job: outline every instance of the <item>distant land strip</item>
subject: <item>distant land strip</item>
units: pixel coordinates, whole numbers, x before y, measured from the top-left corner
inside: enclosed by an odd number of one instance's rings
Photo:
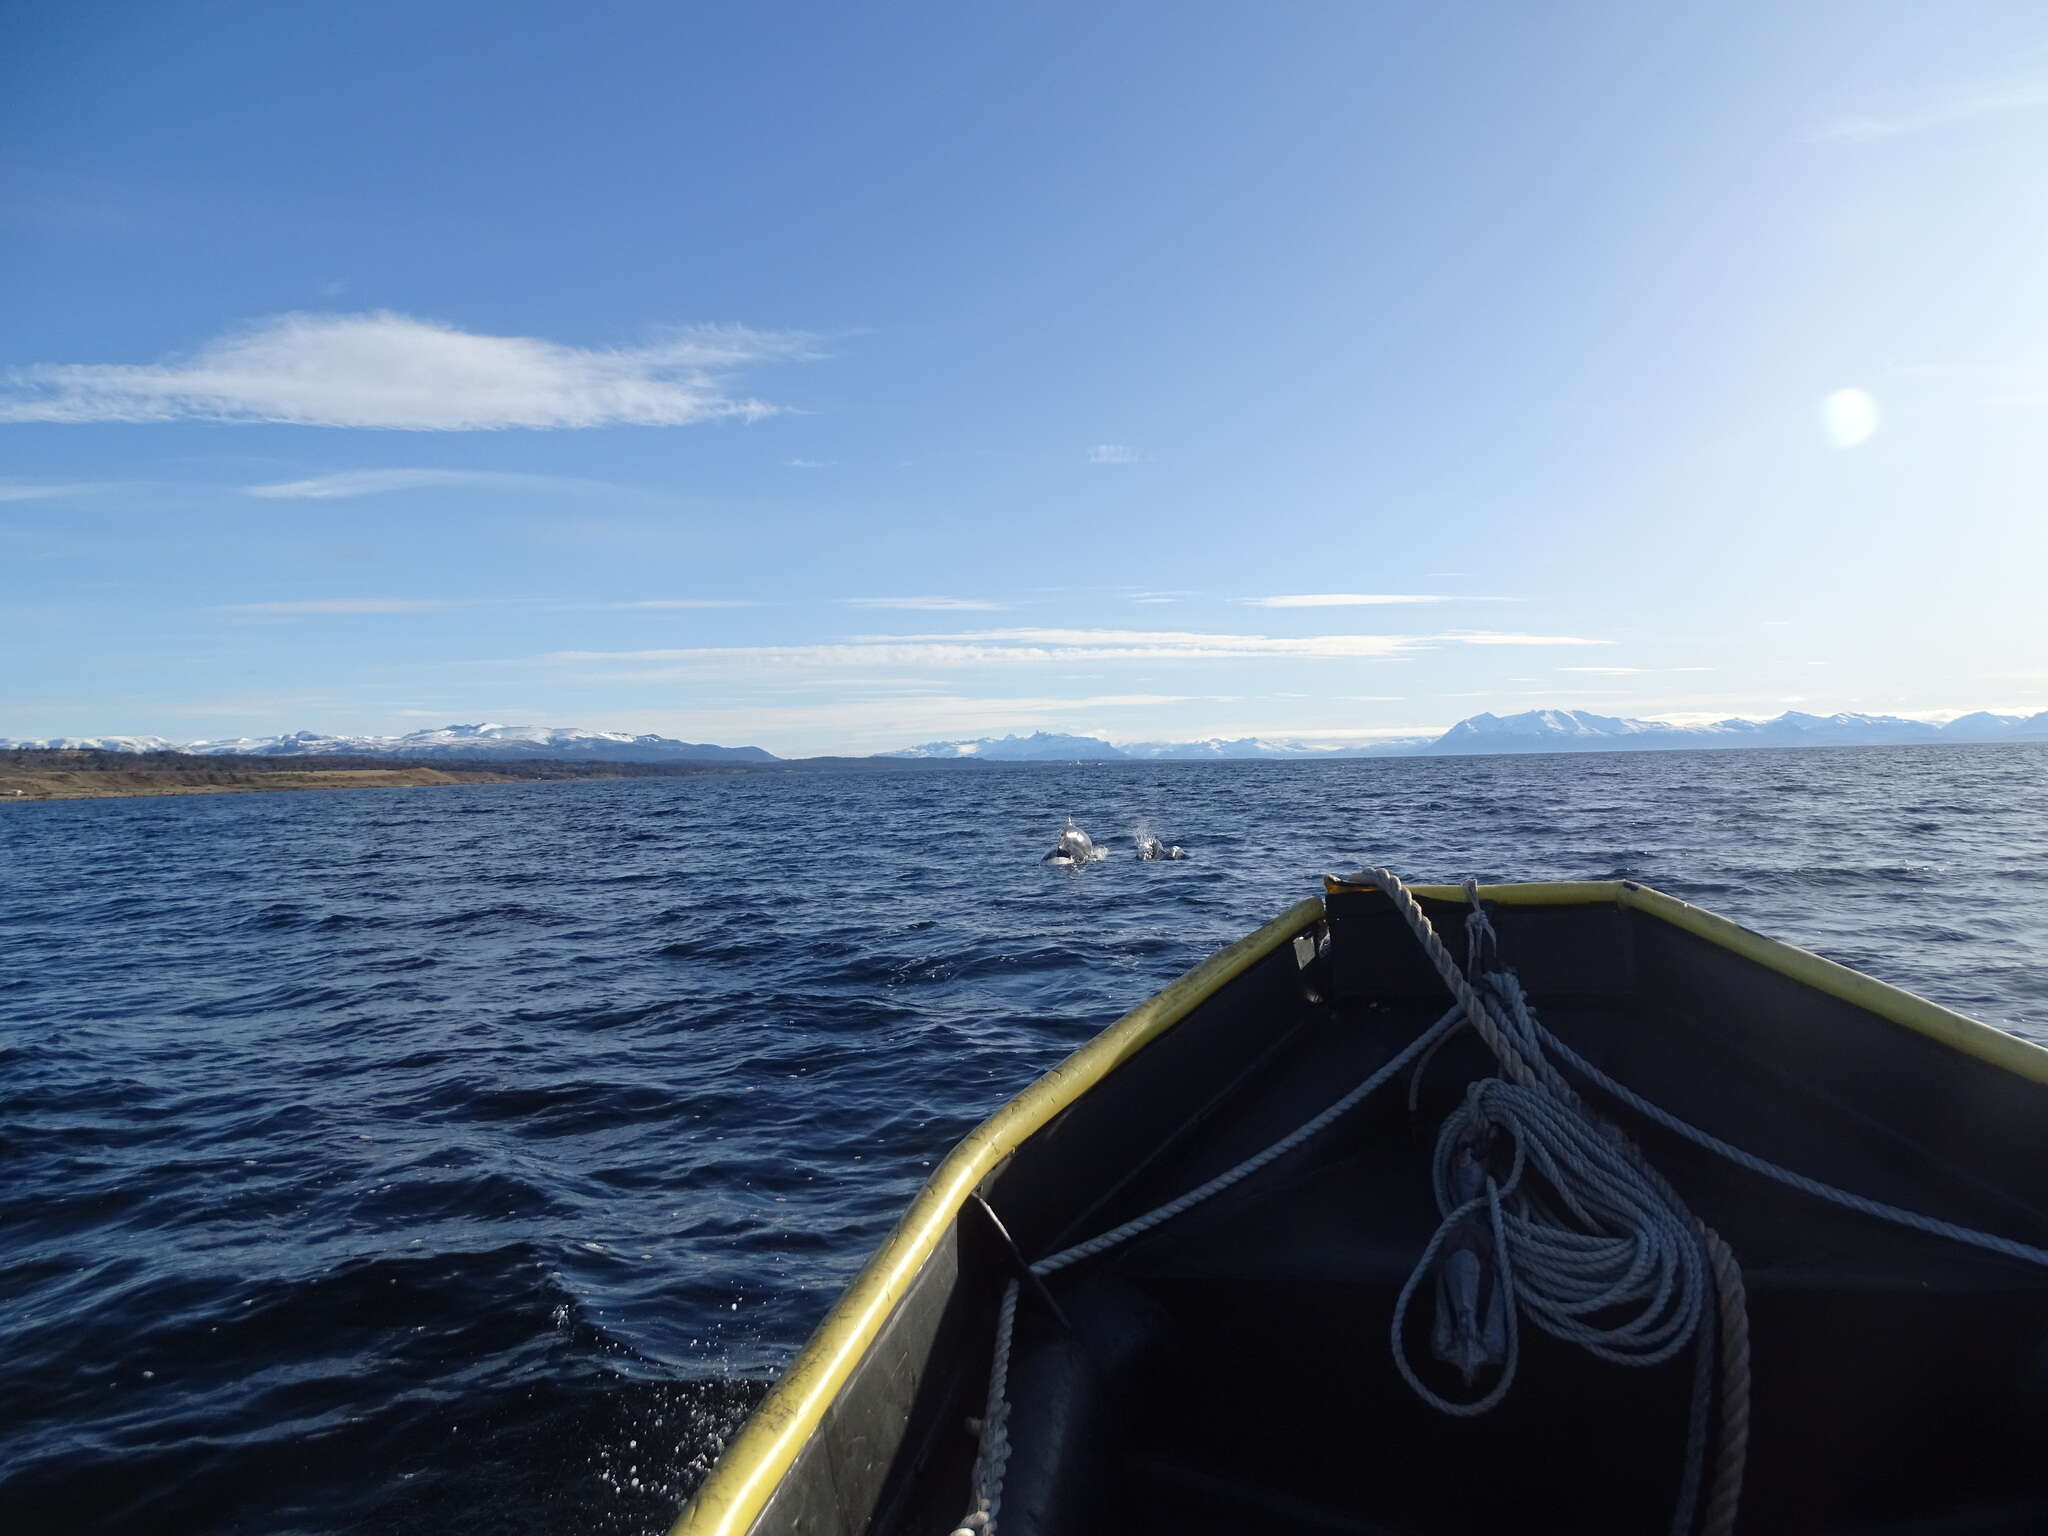
[[[919,763],[858,758],[826,758],[757,762],[678,760],[655,762],[564,761],[532,759],[451,762],[372,756],[268,757],[67,749],[20,748],[0,751],[0,805],[48,800],[329,789],[397,788],[583,780],[720,777],[828,770],[895,771],[923,766]],[[958,761],[932,765],[957,769]]]

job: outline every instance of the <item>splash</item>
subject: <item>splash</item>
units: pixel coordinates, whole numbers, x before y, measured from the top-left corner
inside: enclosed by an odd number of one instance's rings
[[[1163,861],[1180,860],[1186,857],[1185,850],[1178,845],[1168,845],[1152,832],[1147,822],[1141,820],[1134,828],[1132,834],[1136,858],[1141,861]]]
[[[1052,849],[1041,862],[1051,865],[1067,867],[1080,866],[1099,861],[1107,856],[1107,851],[1095,843],[1069,816],[1064,827],[1057,836]]]

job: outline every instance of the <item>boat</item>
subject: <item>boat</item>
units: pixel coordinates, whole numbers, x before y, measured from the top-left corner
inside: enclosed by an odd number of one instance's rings
[[[2048,1528],[2048,1050],[1631,881],[1408,887],[1383,870],[1344,877],[1165,987],[1004,1105],[954,1149],[723,1454],[678,1519],[675,1536],[1220,1533],[1828,1533],[1832,1536],[1967,1536]]]

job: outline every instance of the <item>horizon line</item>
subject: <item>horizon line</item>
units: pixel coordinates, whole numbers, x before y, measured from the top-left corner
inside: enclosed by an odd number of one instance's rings
[[[1437,741],[1468,722],[1552,714],[1631,722],[1685,732],[1726,723],[1769,724],[1795,716],[1823,721],[1839,717],[1945,728],[1959,720],[1979,715],[2019,722],[2048,716],[2048,709],[2021,705],[1972,709],[1944,708],[1882,713],[1849,709],[1824,712],[1787,708],[1774,714],[1668,711],[1637,715],[1604,715],[1580,708],[1534,707],[1504,715],[1486,709],[1441,726],[1430,724],[1387,726],[1211,730],[1184,736],[1060,729],[1047,725],[972,736],[929,736],[907,745],[862,751],[845,746],[809,750],[795,756],[871,757],[935,746],[1026,741],[1042,736],[1067,737],[1120,749],[1133,746],[1183,746],[1258,741],[1278,747],[1335,752],[1363,747]],[[297,730],[227,736],[170,736],[155,731],[70,733],[0,738],[0,749],[67,750],[42,743],[160,740],[165,751],[235,741],[274,742],[297,736],[384,743],[451,730],[549,730],[685,741],[658,731],[501,721],[482,718],[393,732]],[[747,741],[732,744],[703,740],[684,744],[736,750],[769,750]]]

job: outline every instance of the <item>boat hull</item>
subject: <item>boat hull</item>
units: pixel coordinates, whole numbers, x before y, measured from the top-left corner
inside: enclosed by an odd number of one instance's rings
[[[1426,1190],[1429,1133],[1491,1065],[1468,1032],[1429,1066],[1411,1113],[1405,1080],[1254,1181],[1100,1263],[1026,1289],[1019,1312],[1004,1532],[1267,1529],[1457,1532],[1500,1528],[1638,1531],[1667,1519],[1685,1427],[1683,1364],[1627,1372],[1533,1335],[1512,1395],[1484,1420],[1447,1419],[1419,1403],[1391,1367],[1392,1302],[1436,1220]],[[944,1164],[723,1457],[677,1524],[678,1533],[945,1531],[967,1508],[998,1297],[1022,1266],[1174,1197],[1286,1133],[1363,1079],[1445,1009],[1443,984],[1380,892],[1336,882],[1122,1018],[974,1131]],[[1857,1192],[2036,1243],[2048,1242],[2048,1052],[1627,881],[1485,888],[1505,952],[1550,1027],[1620,1080],[1728,1141]],[[2048,1486],[2033,1449],[2048,1432],[2048,1296],[2040,1270],[1814,1204],[1734,1169],[1664,1132],[1617,1115],[1659,1168],[1730,1240],[1748,1272],[1756,1319],[1756,1429],[1743,1529],[1966,1532],[2048,1525]],[[1457,948],[1459,893],[1425,886],[1417,895]]]

